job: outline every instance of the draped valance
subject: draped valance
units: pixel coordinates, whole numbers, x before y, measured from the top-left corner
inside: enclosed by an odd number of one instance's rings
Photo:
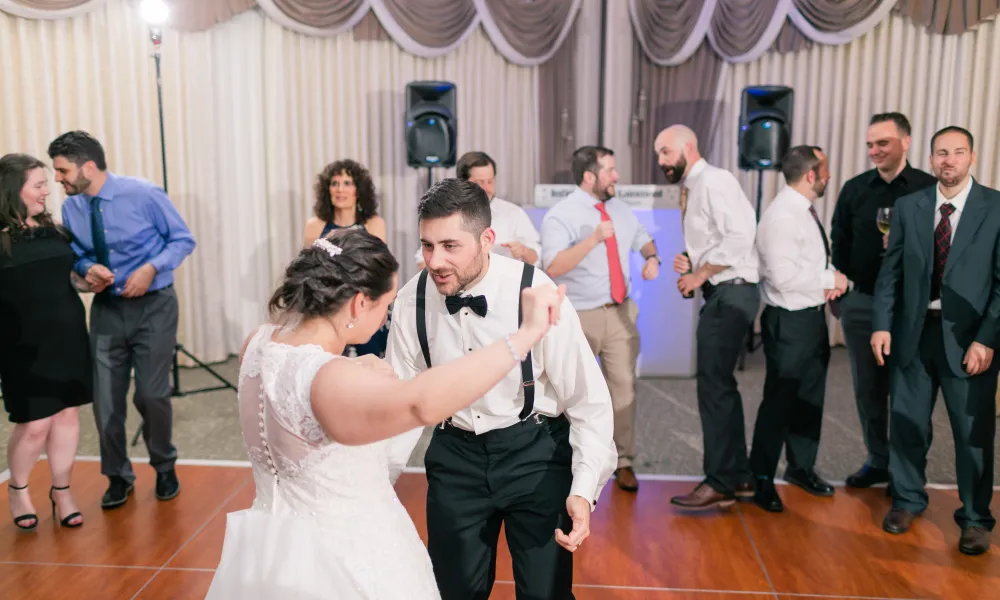
[[[658,66],[672,66],[685,63],[705,41],[724,59],[732,63],[752,62],[774,47],[783,50],[796,49],[809,42],[833,45],[845,44],[869,32],[895,10],[904,14],[935,33],[948,34],[961,33],[1000,12],[1000,0],[844,0],[629,0],[629,7],[635,33],[646,56]]]
[[[564,41],[583,0],[224,0],[165,0],[171,9],[170,28],[183,31],[202,30],[229,19],[239,13],[256,7],[269,17],[288,28],[307,35],[334,36],[354,28],[371,12],[391,38],[406,51],[422,57],[444,56],[453,50],[481,25],[500,54],[513,64],[535,67],[549,60]],[[0,0],[0,10],[25,18],[56,19],[78,16],[101,6],[107,0]]]

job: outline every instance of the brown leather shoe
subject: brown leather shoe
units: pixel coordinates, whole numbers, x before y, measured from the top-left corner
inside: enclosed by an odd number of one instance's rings
[[[735,504],[735,496],[719,493],[706,483],[702,482],[688,495],[671,497],[671,504],[690,510],[706,510],[712,508],[728,508]]]
[[[632,492],[637,491],[639,484],[633,469],[632,467],[622,467],[617,469],[614,473],[618,487],[625,491]]]
[[[904,509],[898,508],[892,508],[886,515],[883,521],[882,527],[887,533],[898,534],[906,533],[910,528],[913,522],[919,515]]]
[[[974,556],[984,554],[989,550],[990,544],[990,531],[983,527],[977,526],[972,526],[963,529],[959,544],[959,550],[964,554]]]

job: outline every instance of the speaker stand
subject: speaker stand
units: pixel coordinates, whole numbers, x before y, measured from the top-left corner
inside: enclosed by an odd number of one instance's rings
[[[430,166],[427,169],[427,190],[429,191],[430,189],[433,185],[433,170]]]
[[[206,364],[186,350],[183,345],[177,344],[174,350],[172,362],[172,384],[171,397],[182,397],[196,394],[229,389],[238,392],[238,388],[232,383],[213,369],[212,367]],[[178,357],[181,353],[196,363],[198,367],[206,371],[221,383],[221,385],[207,387],[190,390],[181,390],[179,372],[180,374],[180,367]],[[141,424],[135,433],[131,442],[132,447],[136,446],[141,435],[142,429]]]
[[[751,354],[761,346],[762,342],[755,330],[756,317],[751,323],[746,338],[746,343],[739,356],[738,369],[744,372],[747,354]],[[756,222],[759,224],[761,214],[762,196],[763,189],[762,185],[763,169],[755,169],[757,174],[756,197]]]

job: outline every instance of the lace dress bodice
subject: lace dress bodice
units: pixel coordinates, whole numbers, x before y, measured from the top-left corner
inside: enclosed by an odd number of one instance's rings
[[[239,411],[245,446],[251,459],[257,494],[251,509],[228,513],[223,553],[205,600],[315,600],[322,597],[343,600],[440,600],[430,559],[411,519],[390,485],[387,441],[363,446],[344,446],[329,439],[315,417],[310,398],[313,381],[320,368],[331,360],[352,360],[329,354],[317,345],[291,346],[273,341],[276,326],[264,326],[252,338],[244,354],[238,386]]]
[[[310,391],[317,371],[330,360],[348,360],[326,352],[317,345],[291,346],[273,341],[276,326],[264,326],[254,336],[245,353],[239,381],[239,409],[244,442],[251,460],[257,492],[254,508],[280,514],[335,517],[339,520],[359,516],[355,511],[370,513],[372,502],[398,503],[389,479],[387,442],[358,446],[344,446],[329,439],[312,413]]]

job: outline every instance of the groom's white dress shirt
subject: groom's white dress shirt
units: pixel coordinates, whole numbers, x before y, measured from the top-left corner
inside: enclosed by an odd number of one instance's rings
[[[593,506],[617,463],[617,453],[613,441],[613,412],[608,388],[598,364],[583,333],[578,316],[568,300],[563,301],[560,320],[532,350],[534,377],[534,412],[551,418],[564,414],[570,423],[570,443],[573,449],[571,494],[583,497]],[[487,314],[482,318],[467,307],[449,315],[443,297],[429,277],[426,284],[426,325],[432,366],[438,366],[502,339],[517,330],[522,262],[492,253],[487,274],[473,287],[460,295],[486,296]],[[517,424],[523,404],[521,367],[517,365],[493,388],[471,406],[453,415],[452,425],[477,434]],[[386,359],[402,379],[412,378],[426,367],[416,331],[416,295],[418,278],[414,277],[399,291],[393,310]],[[419,429],[396,437],[390,444],[390,471],[397,475],[408,459],[423,430]],[[534,269],[533,286],[552,285],[552,280],[539,269]]]

